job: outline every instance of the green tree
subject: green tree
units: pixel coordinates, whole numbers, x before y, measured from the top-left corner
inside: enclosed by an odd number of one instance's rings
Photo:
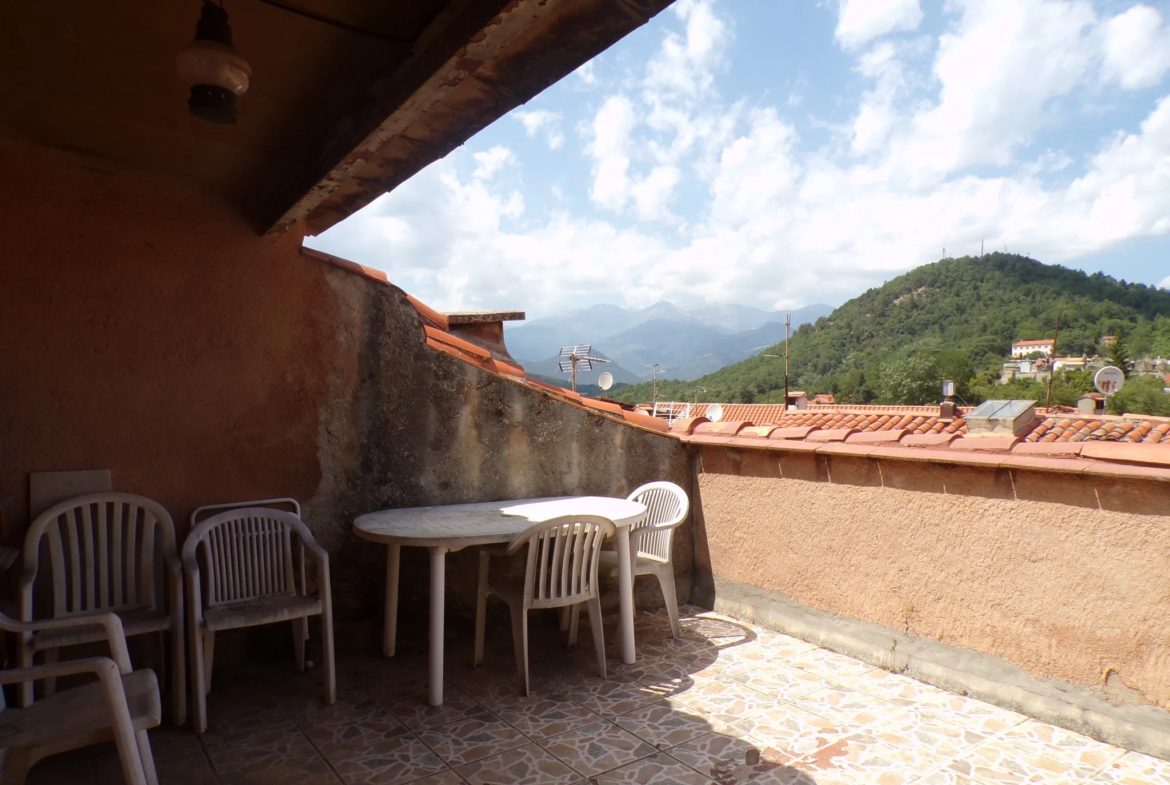
[[[1107,359],[1109,364],[1120,369],[1128,376],[1133,367],[1129,357],[1127,342],[1123,331],[1118,329],[1115,336],[1115,340],[1109,345],[1108,350]]]
[[[1121,391],[1110,397],[1107,403],[1107,411],[1111,414],[1137,413],[1160,416],[1170,416],[1170,395],[1162,391],[1165,383],[1159,376],[1135,376],[1127,380]]]
[[[880,403],[915,405],[934,403],[941,399],[941,386],[942,376],[939,369],[937,356],[928,350],[918,350],[902,358],[890,362],[882,369],[879,381]]]

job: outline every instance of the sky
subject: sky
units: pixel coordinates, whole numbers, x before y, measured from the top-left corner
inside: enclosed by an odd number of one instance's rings
[[[1002,250],[1170,289],[1170,0],[1149,4],[1104,0],[678,0],[649,23],[366,208],[306,244],[387,272],[391,281],[439,310],[526,310],[530,319],[599,303],[641,308],[665,299],[680,305],[728,303],[778,310],[818,303],[837,305],[894,276],[939,258]]]

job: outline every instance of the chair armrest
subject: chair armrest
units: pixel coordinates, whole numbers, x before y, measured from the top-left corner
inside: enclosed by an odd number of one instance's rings
[[[10,684],[89,673],[102,677],[104,673],[115,677],[126,674],[112,659],[105,657],[88,658],[0,671],[0,684]]]
[[[124,674],[132,671],[123,626],[119,617],[113,613],[97,613],[92,615],[20,622],[14,621],[8,622],[11,631],[33,633],[44,630],[64,629],[99,625],[103,627],[113,660]]]

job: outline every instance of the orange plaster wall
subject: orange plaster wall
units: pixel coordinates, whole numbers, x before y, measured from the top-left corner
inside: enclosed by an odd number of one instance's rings
[[[698,533],[698,566],[723,579],[777,591],[806,605],[997,656],[1021,666],[1033,677],[1063,680],[1126,700],[1170,706],[1170,484],[896,461],[704,447],[699,482],[702,528]]]
[[[17,542],[27,522],[28,473],[35,471],[110,468],[115,489],[144,494],[164,503],[184,531],[184,517],[198,504],[279,495],[309,499],[321,479],[317,453],[318,409],[327,392],[336,306],[320,263],[302,256],[296,231],[279,238],[260,238],[228,205],[177,182],[98,170],[67,154],[12,142],[0,142],[0,171],[6,172],[0,207],[3,223],[0,283],[0,488],[15,497],[8,510],[9,542]]]

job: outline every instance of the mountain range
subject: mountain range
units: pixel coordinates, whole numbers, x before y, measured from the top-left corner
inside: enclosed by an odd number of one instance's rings
[[[1170,291],[1116,279],[1101,273],[1090,274],[1012,254],[994,253],[978,257],[948,258],[916,268],[841,305],[828,316],[794,330],[791,342],[791,387],[813,393],[832,392],[844,403],[907,403],[900,384],[916,374],[928,377],[928,396],[937,401],[940,379],[954,379],[966,401],[979,400],[979,388],[998,395],[993,385],[1014,341],[1051,337],[1058,317],[1061,321],[1056,354],[1077,356],[1101,352],[1103,335],[1124,336],[1131,358],[1147,353],[1170,353]],[[783,354],[784,346],[776,345],[749,358],[704,375],[689,376],[694,381],[660,383],[659,396],[669,400],[686,400],[685,388],[705,387],[707,401],[738,402],[783,400],[784,365],[760,354]],[[635,401],[650,400],[650,384],[627,387],[614,397]]]
[[[687,379],[701,376],[759,353],[766,347],[783,340],[785,314],[791,312],[793,329],[831,313],[831,306],[817,304],[787,312],[724,304],[705,305],[685,308],[663,301],[642,309],[628,309],[604,303],[558,315],[537,319],[519,326],[505,328],[505,339],[510,353],[530,372],[559,378],[557,364],[560,347],[583,344],[593,345],[591,355],[613,361],[578,374],[578,383],[596,384],[601,372],[610,371],[617,383],[633,384],[653,377],[651,365],[657,362],[659,378]]]

